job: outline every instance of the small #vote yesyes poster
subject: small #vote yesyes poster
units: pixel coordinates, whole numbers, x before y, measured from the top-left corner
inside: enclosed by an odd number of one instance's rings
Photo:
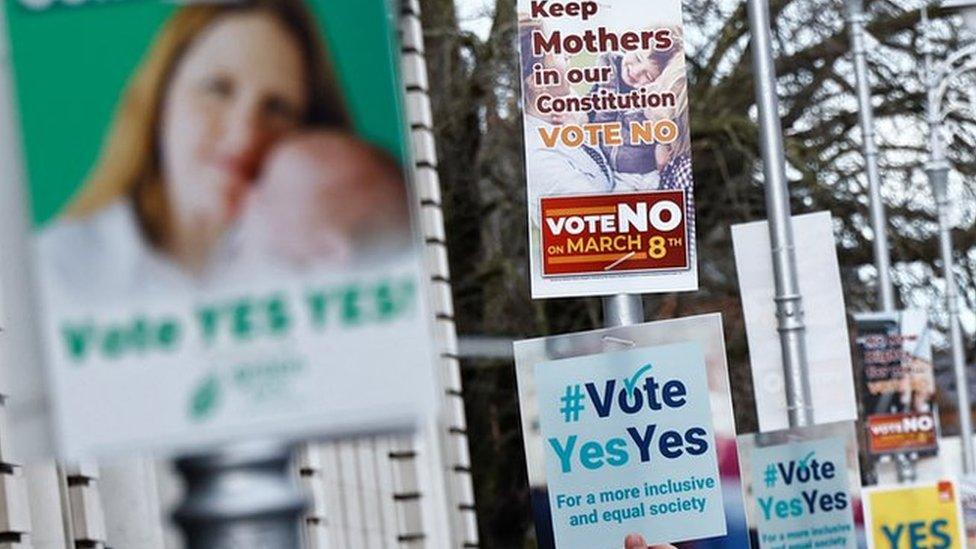
[[[738,438],[738,447],[750,526],[755,532],[753,546],[762,549],[787,549],[793,547],[828,547],[852,549],[860,546],[854,518],[860,487],[856,430],[853,422],[840,422],[802,428],[743,435]]]
[[[735,547],[746,543],[740,486],[735,461],[735,438],[720,315],[715,314],[518,342],[515,346],[521,410],[533,504],[540,548],[584,547],[590,549],[620,549],[629,534],[641,534],[650,544],[723,537]]]
[[[864,510],[869,549],[960,549],[966,546],[958,485],[951,479],[936,482],[903,486],[865,489]]]
[[[541,298],[698,290],[691,140],[681,1],[656,0],[651,10],[645,0],[579,1],[517,0],[524,131],[532,297]]]

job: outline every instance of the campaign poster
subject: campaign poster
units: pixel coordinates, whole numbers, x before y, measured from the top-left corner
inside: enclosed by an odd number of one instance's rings
[[[976,548],[976,478],[969,476],[963,476],[958,482],[960,502],[962,510],[966,544],[965,547],[970,548]]]
[[[894,313],[864,313],[855,315],[857,356],[862,372],[861,400],[866,416],[865,422],[869,452],[874,455],[912,452],[933,455],[938,451],[938,422],[934,399],[935,383],[931,341],[927,314],[921,310],[906,310]]]
[[[698,284],[688,90],[680,0],[657,1],[651,10],[644,0],[582,1],[517,0],[525,151],[532,297],[541,298],[698,290]]]
[[[943,480],[938,482],[903,486],[876,488],[865,488],[865,500],[864,511],[869,549],[953,549],[966,547],[958,486],[953,480]]]
[[[743,486],[746,496],[750,527],[754,531],[753,546],[762,549],[786,549],[792,547],[831,547],[853,549],[861,546],[855,522],[855,510],[859,503],[860,484],[856,432],[853,421],[745,435],[739,436],[739,457],[743,474]]]
[[[803,316],[809,371],[817,373],[809,376],[815,424],[854,420],[858,417],[845,305],[831,217],[829,211],[792,216],[799,288],[803,299]],[[785,430],[789,425],[781,344],[778,327],[771,248],[768,225],[765,220],[731,226],[736,268],[745,323],[760,431]]]
[[[50,405],[61,452],[67,456],[211,445],[243,437],[290,437],[411,428],[435,401],[427,316],[415,236],[394,12],[386,1],[246,0],[223,2],[4,0],[11,66],[5,135],[20,138],[3,144],[22,151],[18,169],[4,171],[21,185],[4,185],[0,217],[14,230],[0,235],[5,260],[23,258],[21,273],[4,270],[5,334],[15,332],[8,352],[31,355],[25,331],[36,327],[37,360],[16,362],[21,378],[47,367],[45,388],[30,380],[21,383],[34,391],[11,390],[9,405],[15,424],[32,425]]]
[[[515,346],[520,407],[539,548],[582,547],[593,549],[620,549],[629,536],[640,535],[649,545],[710,539],[739,547],[747,543],[744,513],[735,453],[736,449],[720,315],[708,315],[517,342]]]

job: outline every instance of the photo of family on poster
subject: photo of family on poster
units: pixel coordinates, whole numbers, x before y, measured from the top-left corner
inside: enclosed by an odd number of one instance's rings
[[[680,27],[670,28],[673,46],[666,50],[611,52],[596,56],[596,67],[610,67],[612,76],[608,81],[592,84],[587,94],[599,93],[604,90],[621,96],[636,91],[674,95],[674,104],[643,109],[542,113],[538,107],[538,98],[543,94],[558,97],[576,96],[578,92],[565,76],[574,61],[571,55],[536,55],[533,46],[533,34],[549,32],[544,23],[523,14],[519,24],[519,33],[523,87],[524,122],[530,207],[534,224],[538,226],[539,218],[538,204],[541,197],[577,194],[600,194],[659,190],[687,190],[689,221],[694,219],[693,186],[686,69]],[[598,124],[619,122],[623,145],[585,144],[575,147],[560,145],[549,147],[542,140],[540,128],[569,124]],[[631,142],[631,124],[672,120],[678,128],[678,139],[668,144]],[[552,69],[563,75],[558,85],[539,85],[535,72]],[[689,228],[689,239],[694,237],[692,224]]]
[[[38,242],[41,268],[47,287],[92,303],[134,296],[164,296],[203,286],[276,273],[300,273],[309,269],[342,270],[369,258],[412,249],[407,189],[398,159],[355,135],[320,29],[302,0],[248,0],[243,2],[194,4],[178,7],[163,25],[124,89],[98,155],[86,178],[59,215],[41,230]]]

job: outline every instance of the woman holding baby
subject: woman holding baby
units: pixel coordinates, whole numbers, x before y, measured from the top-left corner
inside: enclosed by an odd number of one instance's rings
[[[678,137],[674,142],[667,144],[629,144],[602,148],[614,173],[614,190],[619,192],[658,189],[686,191],[689,249],[695,250],[695,213],[692,170],[687,76],[681,34],[677,29],[672,34],[674,41],[672,48],[664,51],[636,51],[623,54],[606,54],[600,57],[599,64],[612,67],[615,76],[609,82],[594,86],[594,91],[604,88],[620,94],[643,88],[673,95],[675,100],[673,105],[623,112],[595,113],[590,116],[594,122],[621,122],[624,143],[630,140],[630,124],[671,120],[676,124]]]
[[[604,54],[599,57],[599,64],[613,69],[613,78],[606,82],[595,85],[591,91],[596,92],[602,89],[619,94],[643,89],[672,94],[676,99],[674,107],[658,107],[625,111],[594,112],[590,114],[591,122],[620,122],[624,145],[602,147],[613,171],[615,191],[636,191],[660,188],[673,188],[676,164],[668,167],[671,162],[684,154],[690,169],[690,136],[688,132],[687,87],[681,33],[676,29],[671,32],[675,44],[668,50],[638,51]],[[630,143],[630,128],[632,123],[641,124],[648,121],[654,122],[660,120],[672,120],[679,126],[678,139],[670,145],[658,144]]]
[[[287,142],[305,140],[298,148],[320,147],[311,153],[322,163],[342,163],[353,149],[355,159],[380,159],[385,180],[405,219],[406,194],[399,176],[388,177],[390,161],[379,151],[348,136],[350,124],[315,23],[301,0],[248,0],[237,3],[201,4],[180,7],[162,29],[125,92],[99,158],[86,183],[58,221],[41,236],[42,261],[65,287],[88,288],[90,294],[160,293],[199,283],[218,270],[218,257],[228,261],[240,220],[275,211],[279,219],[264,219],[264,232],[279,230],[289,216],[282,201],[310,204],[327,196],[316,186],[289,185],[287,181],[259,185],[268,159]],[[295,226],[296,213],[282,238],[304,238],[314,228]],[[279,188],[258,198],[258,186]],[[307,133],[329,131],[329,137],[308,138]],[[341,181],[332,185],[332,194],[347,185]],[[327,247],[305,246],[310,254]],[[361,213],[363,204],[348,209]]]

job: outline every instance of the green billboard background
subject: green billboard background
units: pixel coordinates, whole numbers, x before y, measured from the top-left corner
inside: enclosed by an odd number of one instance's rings
[[[16,0],[5,0],[14,69],[16,101],[18,106],[30,188],[32,221],[39,226],[55,217],[84,181],[97,158],[104,136],[129,78],[167,17],[178,8],[178,4],[144,0],[123,0],[72,5],[57,3],[44,10],[31,10]],[[402,104],[388,99],[401,96],[393,11],[386,0],[309,0],[308,4],[319,21],[350,112],[360,136],[385,148],[402,159],[407,156]]]

